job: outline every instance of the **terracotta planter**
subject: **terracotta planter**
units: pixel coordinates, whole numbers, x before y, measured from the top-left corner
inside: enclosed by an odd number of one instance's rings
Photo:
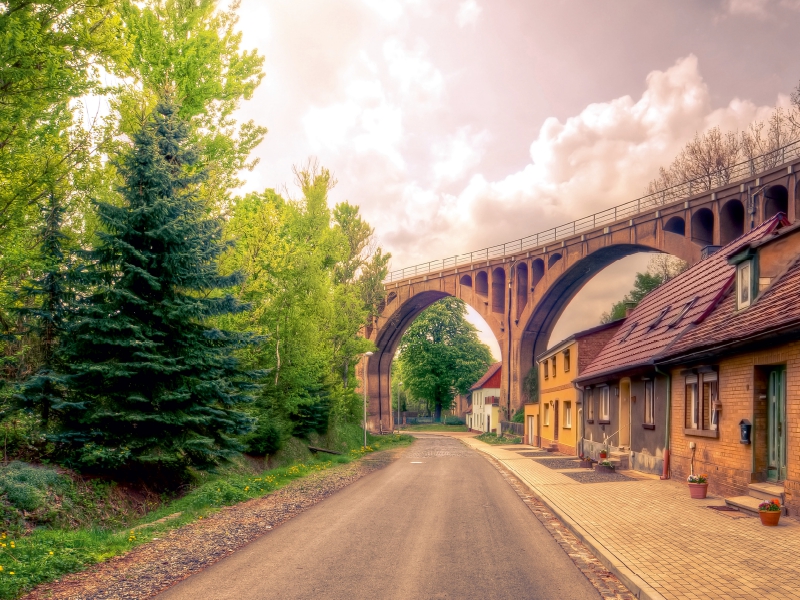
[[[615,470],[614,466],[611,466],[599,464],[595,465],[595,471],[600,472],[611,472],[611,473],[615,472]]]
[[[759,511],[759,515],[763,526],[777,526],[781,515],[781,511]]]
[[[705,499],[707,494],[708,483],[688,483],[691,498],[696,499]]]

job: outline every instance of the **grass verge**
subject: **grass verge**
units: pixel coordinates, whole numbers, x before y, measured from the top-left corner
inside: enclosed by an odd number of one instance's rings
[[[124,530],[95,527],[69,528],[36,528],[27,535],[0,534],[0,599],[15,599],[36,586],[122,554],[168,531],[195,520],[201,519],[223,507],[266,495],[283,487],[295,479],[358,459],[369,453],[408,445],[414,440],[410,436],[393,435],[389,436],[370,436],[366,450],[358,447],[343,455],[321,455],[317,458],[260,473],[223,473],[213,476],[180,498],[167,503],[134,522]]]
[[[467,432],[468,428],[463,425],[448,425],[440,423],[428,423],[422,424],[408,425],[401,430],[404,432],[441,432],[445,431],[456,432]]]
[[[517,436],[504,436],[498,437],[496,433],[489,432],[480,435],[475,438],[489,444],[501,445],[506,444],[522,444],[522,438]]]

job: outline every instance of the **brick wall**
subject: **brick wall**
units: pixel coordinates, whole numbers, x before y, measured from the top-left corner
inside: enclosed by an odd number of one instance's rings
[[[578,344],[578,374],[582,373],[583,371],[600,352],[602,349],[615,334],[619,328],[618,325],[581,337],[577,340]]]
[[[793,343],[765,351],[745,353],[719,361],[719,398],[722,404],[718,439],[694,436],[685,433],[685,378],[681,373],[685,366],[672,370],[671,473],[674,479],[684,479],[689,476],[691,455],[689,443],[695,441],[695,473],[708,473],[710,493],[725,497],[748,494],[748,483],[766,480],[767,418],[765,397],[768,367],[785,365],[787,381],[786,407],[787,449],[787,477],[784,483],[787,506],[791,514],[800,514],[800,342]],[[753,424],[752,444],[740,444],[740,422],[745,418]]]

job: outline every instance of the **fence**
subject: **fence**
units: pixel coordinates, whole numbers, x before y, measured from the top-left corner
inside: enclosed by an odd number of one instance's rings
[[[726,166],[699,178],[659,190],[642,197],[604,210],[582,218],[514,241],[467,253],[425,263],[390,272],[383,281],[388,283],[461,265],[471,264],[476,261],[502,257],[510,253],[536,248],[592,229],[643,213],[702,192],[750,178],[800,157],[800,140],[731,166]]]
[[[524,434],[524,426],[522,423],[518,423],[507,421],[500,421],[500,430],[499,435],[501,436],[509,432],[515,435],[522,437]]]

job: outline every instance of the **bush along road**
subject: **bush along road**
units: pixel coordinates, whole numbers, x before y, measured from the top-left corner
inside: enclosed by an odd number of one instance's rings
[[[6,533],[0,535],[0,599],[15,599],[38,585],[26,598],[139,598],[146,597],[203,568],[367,474],[390,463],[398,450],[412,442],[410,436],[391,436],[371,440],[367,449],[357,448],[344,455],[319,454],[318,458],[258,474],[240,474],[216,478],[203,484],[179,499],[165,505],[124,529],[105,530],[92,526],[77,528],[38,528],[26,535]],[[92,565],[89,574],[80,571]]]

